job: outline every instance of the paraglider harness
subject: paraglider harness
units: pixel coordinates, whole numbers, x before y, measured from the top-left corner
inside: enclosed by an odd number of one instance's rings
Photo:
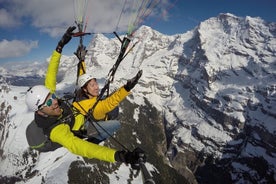
[[[30,149],[39,151],[40,152],[46,152],[53,151],[58,148],[62,146],[57,143],[55,143],[51,141],[48,135],[44,134],[43,128],[39,127],[35,121],[34,119],[28,126],[26,130],[26,133],[27,141],[29,145]]]

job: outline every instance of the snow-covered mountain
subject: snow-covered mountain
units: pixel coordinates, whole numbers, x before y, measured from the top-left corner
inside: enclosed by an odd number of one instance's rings
[[[132,44],[137,43],[120,65],[116,73],[114,83],[110,86],[115,88],[124,84],[126,80],[134,76],[139,69],[143,69],[143,76],[131,95],[120,106],[120,119],[123,127],[116,133],[116,138],[126,146],[132,148],[139,146],[148,152],[148,167],[157,183],[276,183],[276,39],[276,23],[269,23],[259,18],[245,17],[237,17],[231,14],[220,14],[201,23],[195,28],[187,33],[170,36],[164,35],[143,25],[135,34]],[[25,131],[27,124],[33,119],[33,114],[27,111],[24,101],[24,93],[28,89],[27,85],[34,82],[41,83],[48,63],[38,63],[22,67],[0,66],[1,75],[5,76],[1,80],[1,100],[0,153],[1,157],[0,172],[0,181],[7,183],[12,183],[16,181],[20,183],[141,183],[141,173],[136,173],[123,164],[110,164],[78,157],[61,148],[53,152],[40,154],[29,150],[25,137]],[[120,50],[120,43],[117,38],[109,39],[99,34],[94,37],[87,49],[86,64],[89,72],[97,78],[101,85],[104,85],[107,74],[117,58]],[[76,78],[77,57],[73,56],[63,56],[61,60],[59,78],[57,88],[60,95],[74,90]],[[120,148],[112,139],[103,143],[109,146]]]

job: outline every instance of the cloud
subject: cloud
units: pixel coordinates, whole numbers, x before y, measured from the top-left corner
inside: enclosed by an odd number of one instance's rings
[[[131,19],[135,18],[136,14],[135,9],[131,9],[131,5],[138,10],[141,1],[135,0],[136,1],[130,0],[127,1],[123,0],[118,0],[114,1],[110,0],[60,0],[27,0],[21,1],[15,0],[11,0],[6,3],[10,3],[5,14],[9,17],[19,17],[22,21],[27,18],[30,20],[30,24],[42,32],[46,33],[53,37],[60,36],[68,26],[75,25],[75,19],[79,19],[85,11],[81,11],[86,9],[86,16],[84,21],[82,22],[87,23],[87,31],[91,32],[102,33],[117,31],[127,31]],[[152,0],[158,3],[159,8],[157,10],[163,11],[164,16],[164,8],[161,7],[169,0]],[[159,14],[156,10],[153,14]],[[12,12],[12,16],[6,12]]]
[[[27,41],[15,40],[9,41],[5,39],[4,38],[1,42],[0,40],[0,58],[18,57],[25,55],[31,51],[31,49],[39,47],[38,46],[38,41]]]
[[[20,24],[19,20],[15,19],[17,18],[15,17],[11,14],[5,9],[0,9],[0,28],[10,28],[15,27],[19,25],[20,25]]]

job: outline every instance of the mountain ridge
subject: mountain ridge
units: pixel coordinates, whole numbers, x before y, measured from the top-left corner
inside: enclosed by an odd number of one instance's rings
[[[275,123],[276,101],[275,85],[276,81],[275,65],[276,57],[276,24],[266,22],[259,18],[247,17],[243,18],[230,14],[221,14],[205,21],[189,32],[170,36],[164,35],[146,26],[142,26],[136,33],[133,43],[138,42],[121,64],[115,76],[115,81],[110,85],[113,89],[125,83],[127,79],[132,77],[139,69],[143,69],[143,75],[138,85],[134,88],[133,93],[124,104],[130,108],[122,107],[122,124],[132,131],[139,131],[137,138],[148,137],[153,139],[159,147],[157,151],[147,150],[153,155],[159,155],[160,160],[154,160],[151,156],[148,162],[154,165],[153,169],[155,178],[167,176],[158,174],[161,169],[158,162],[171,166],[175,172],[185,177],[189,183],[227,182],[231,183],[250,182],[275,182],[276,154],[275,136],[276,128]],[[87,72],[92,73],[103,86],[107,74],[118,54],[120,49],[120,42],[115,38],[110,40],[102,35],[96,35],[89,45],[86,59],[87,67]],[[56,88],[62,92],[74,91],[75,76],[77,60],[76,56],[63,56],[60,68],[60,80]],[[151,122],[155,122],[155,126],[159,127],[161,140],[156,140],[154,134],[143,135],[143,133],[136,124],[146,127],[151,126]],[[148,107],[148,113],[158,111],[155,117],[151,117],[148,124],[139,119],[140,115],[147,111],[141,107]],[[134,125],[129,125],[128,120],[134,116]],[[139,144],[149,148],[145,140]],[[135,107],[132,115],[127,112]],[[121,132],[118,136],[122,136],[125,132]],[[169,171],[162,170],[162,174]],[[254,162],[260,164],[255,166]]]

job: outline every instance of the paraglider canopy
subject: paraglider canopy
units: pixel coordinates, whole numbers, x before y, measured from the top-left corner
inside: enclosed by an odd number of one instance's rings
[[[88,0],[73,0],[74,5],[74,9],[75,21],[78,26],[80,32],[84,31],[85,33],[86,26],[84,29],[83,26],[84,22],[86,18],[86,13],[88,5]],[[87,23],[86,21],[86,25],[87,27]]]
[[[94,33],[112,33],[115,31],[124,32],[128,35],[133,35],[133,34],[147,17],[155,10],[157,6],[163,3],[162,0],[122,0],[118,1],[90,0],[73,0],[74,10],[74,16],[76,24],[78,25],[79,31],[85,33],[88,24],[90,24],[89,32],[90,30]],[[109,8],[112,6],[115,10],[110,11]],[[104,28],[99,28],[104,24]],[[101,14],[98,12],[102,10]],[[93,19],[89,20],[91,16]],[[113,15],[108,15],[109,13]]]
[[[155,7],[159,4],[161,0],[138,0],[132,1],[134,0],[129,0],[128,2],[130,5],[130,11],[133,12],[131,17],[129,21],[127,35],[132,35],[138,28],[141,24],[151,13]],[[126,1],[127,3],[127,0]]]

